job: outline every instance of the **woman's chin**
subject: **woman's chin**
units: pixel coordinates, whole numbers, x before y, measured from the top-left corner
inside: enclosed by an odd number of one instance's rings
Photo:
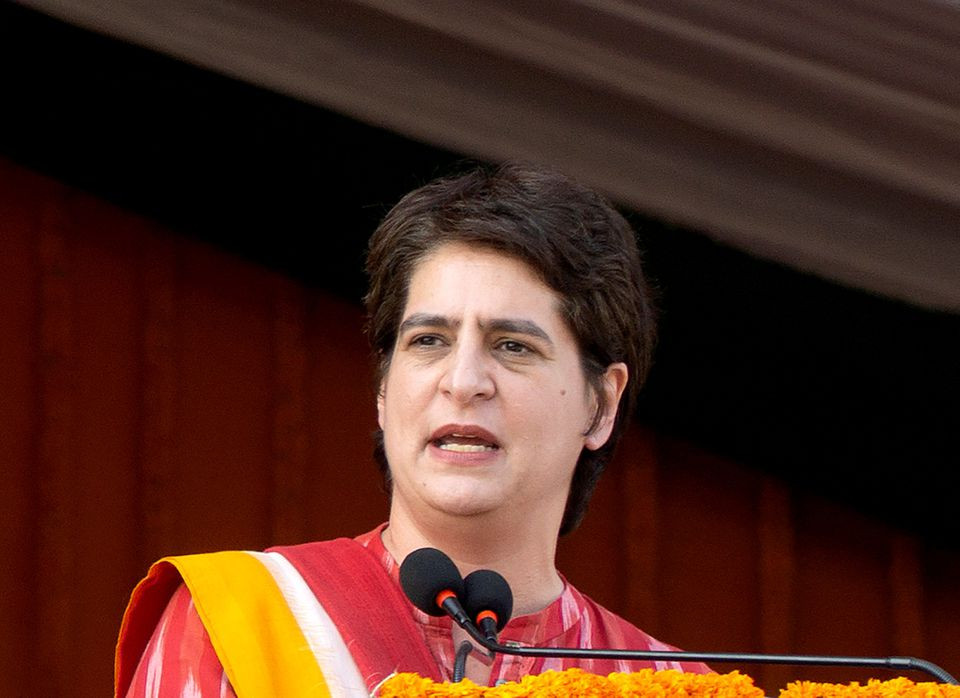
[[[479,487],[474,483],[469,483],[465,486],[452,488],[448,482],[446,487],[430,488],[426,498],[428,502],[434,509],[452,516],[465,517],[473,517],[494,512],[505,503],[502,492],[496,491],[500,488]]]

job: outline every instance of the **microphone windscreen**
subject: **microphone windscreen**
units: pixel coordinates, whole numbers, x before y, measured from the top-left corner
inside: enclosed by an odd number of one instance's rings
[[[442,616],[446,613],[436,602],[438,594],[443,591],[452,591],[459,599],[464,595],[463,579],[459,571],[451,559],[441,551],[433,548],[421,548],[410,553],[403,561],[400,567],[399,576],[402,589],[413,604],[425,613],[436,616]]]
[[[464,591],[463,604],[472,621],[476,621],[478,613],[486,610],[494,612],[497,618],[497,630],[501,631],[511,617],[513,601],[512,592],[508,583],[503,576],[493,570],[481,569],[469,574],[464,581]]]

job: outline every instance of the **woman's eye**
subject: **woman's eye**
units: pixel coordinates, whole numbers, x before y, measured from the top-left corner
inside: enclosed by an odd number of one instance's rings
[[[441,342],[440,338],[434,335],[420,335],[413,338],[410,342],[411,346],[426,347],[431,347],[438,346]]]
[[[511,340],[504,340],[498,345],[501,349],[508,353],[520,355],[530,353],[531,350],[525,344]]]

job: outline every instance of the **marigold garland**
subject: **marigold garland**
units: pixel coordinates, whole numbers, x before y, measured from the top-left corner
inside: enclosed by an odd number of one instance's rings
[[[667,670],[656,671],[647,669],[631,673],[613,673],[607,676],[595,675],[573,668],[562,671],[548,671],[538,675],[525,676],[518,682],[508,682],[495,687],[479,686],[468,679],[458,683],[437,683],[428,678],[408,673],[395,675],[381,685],[378,695],[382,698],[566,698],[573,696],[588,698],[632,698],[640,696],[647,698],[763,698],[763,691],[754,686],[751,677],[735,672],[724,674],[698,674]]]
[[[903,676],[886,681],[871,679],[865,686],[855,682],[846,685],[800,681],[788,684],[780,693],[780,698],[960,698],[960,686],[930,682],[915,683]]]
[[[593,675],[575,668],[562,671],[548,671],[538,675],[525,676],[518,682],[508,682],[495,687],[480,686],[467,679],[457,683],[438,683],[413,673],[400,673],[389,678],[381,685],[377,694],[381,698],[680,698],[764,698],[764,692],[754,685],[751,677],[736,671],[725,674],[694,674],[675,671],[646,669],[631,673],[613,673],[606,676]],[[855,682],[847,685],[796,681],[780,691],[780,698],[960,698],[960,686],[927,682],[915,683],[908,679],[901,677],[887,681],[870,680],[865,686]]]

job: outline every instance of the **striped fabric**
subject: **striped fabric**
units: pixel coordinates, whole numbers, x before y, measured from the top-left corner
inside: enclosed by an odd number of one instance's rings
[[[367,696],[367,689],[338,630],[291,563],[278,553],[227,552],[164,559],[155,566],[149,579],[161,578],[175,570],[185,583],[176,590],[151,639],[128,693],[159,696],[234,695],[234,686],[241,696],[302,696],[306,698],[339,698],[343,696]],[[171,671],[171,652],[179,648],[178,671]]]
[[[540,612],[512,619],[498,637],[503,644],[515,643],[520,646],[599,648],[625,648],[639,650],[672,650],[676,649],[653,638],[585,596],[564,579],[564,588],[559,598]],[[499,654],[492,663],[489,686],[505,681],[516,681],[526,675],[577,667],[589,672],[604,675],[616,671],[627,672],[643,668],[672,669],[705,674],[709,670],[704,664],[672,662],[628,662],[617,660],[589,660],[542,658],[524,658]],[[451,639],[452,621],[447,617],[433,617],[411,607],[425,640],[446,680],[451,680],[456,649]],[[391,576],[398,580],[398,565],[383,545],[380,534],[385,524],[355,539],[377,555]]]
[[[172,595],[138,665],[126,696],[168,698],[233,698],[237,695],[228,677],[234,669],[227,662],[228,672],[217,653],[218,637],[211,640],[201,619],[204,605],[194,600],[183,584]],[[501,641],[528,646],[559,647],[611,647],[664,650],[673,648],[654,639],[578,592],[567,582],[560,597],[543,611],[511,620],[501,635]],[[314,657],[322,669],[329,695],[335,698],[369,695],[345,647],[362,638],[342,638],[308,589],[305,581],[281,554],[270,553],[231,553],[246,556],[272,577],[290,611],[296,631],[290,642],[297,642]],[[491,664],[490,685],[551,669],[561,670],[575,665],[593,673],[635,670],[642,667],[673,668],[697,672],[708,671],[704,665],[669,662],[646,663],[603,660],[539,659],[499,656]],[[410,612],[445,681],[451,679],[455,652],[449,619],[429,616],[410,606]],[[396,581],[399,567],[381,543],[382,526],[356,539],[379,558],[390,576]],[[310,695],[310,691],[283,695]],[[315,695],[325,695],[317,685]],[[236,576],[245,584],[248,579]]]

